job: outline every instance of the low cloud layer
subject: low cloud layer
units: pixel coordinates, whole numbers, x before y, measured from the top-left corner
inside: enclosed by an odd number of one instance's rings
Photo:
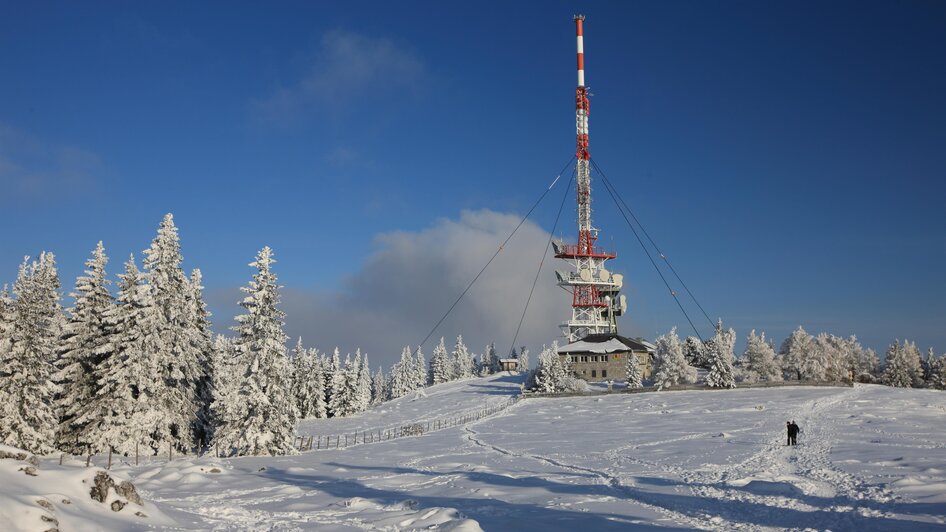
[[[283,308],[287,315],[287,332],[294,338],[301,335],[307,345],[326,350],[339,346],[343,351],[353,351],[357,346],[370,354],[373,366],[381,363],[387,368],[394,362],[405,345],[415,346],[421,341],[519,222],[519,216],[483,210],[462,212],[459,219],[443,219],[419,232],[390,232],[376,237],[377,249],[353,275],[344,279],[337,293],[307,293],[287,287],[283,292]],[[468,346],[476,353],[482,352],[486,343],[494,341],[500,354],[505,354],[510,347],[549,234],[534,223],[526,222],[423,347],[427,356],[442,335],[451,347],[457,334],[462,334]],[[558,325],[570,315],[570,295],[555,284],[554,269],[564,266],[550,256],[545,262],[517,343],[530,346],[532,352],[560,336]]]

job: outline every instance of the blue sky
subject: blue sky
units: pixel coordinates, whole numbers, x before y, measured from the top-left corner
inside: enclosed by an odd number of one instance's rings
[[[53,250],[68,288],[98,239],[104,240],[115,274],[128,254],[146,248],[164,212],[174,212],[188,268],[201,267],[219,331],[230,325],[239,286],[252,274],[246,265],[263,244],[274,248],[287,294],[288,331],[323,349],[364,347],[386,364],[401,351],[398,342],[419,342],[468,279],[459,274],[473,264],[473,274],[501,240],[573,152],[574,34],[571,14],[585,12],[586,79],[592,89],[591,152],[713,317],[720,316],[744,338],[750,328],[763,329],[778,342],[800,323],[810,332],[854,333],[879,351],[898,336],[946,352],[946,213],[946,62],[946,4],[919,2],[490,2],[198,3],[102,3],[2,2],[0,21],[0,240],[0,281],[12,281],[23,255]],[[603,242],[620,253],[611,270],[625,272],[631,309],[621,331],[648,336],[685,322],[599,184],[593,206]],[[525,293],[501,290],[436,334],[473,336],[474,350],[487,341],[511,343],[507,323],[518,318]],[[484,278],[486,293],[510,279],[531,281],[559,202],[560,187],[538,208],[531,240],[520,242],[524,260],[501,263]],[[568,306],[549,294],[526,336],[531,345],[551,340]],[[555,233],[574,237],[572,202]],[[350,312],[344,332],[325,315]],[[551,270],[540,276],[541,290],[556,291]],[[457,238],[475,238],[484,247],[458,245]],[[480,313],[496,312],[496,333]],[[420,270],[424,278],[403,281]]]

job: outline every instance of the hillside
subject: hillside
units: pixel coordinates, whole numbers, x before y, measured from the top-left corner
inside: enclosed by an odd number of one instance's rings
[[[488,418],[415,437],[278,458],[182,459],[149,465],[112,467],[116,475],[132,479],[145,498],[183,529],[323,530],[404,529],[489,530],[624,530],[630,525],[712,530],[806,528],[841,530],[932,530],[946,527],[946,393],[860,385],[850,388],[791,388],[669,392],[554,399],[528,398]],[[518,380],[507,376],[450,383],[428,389],[425,396],[402,398],[350,419],[304,422],[301,433],[365,430],[474,410],[518,392]],[[784,424],[794,418],[802,428],[798,447],[785,447]]]

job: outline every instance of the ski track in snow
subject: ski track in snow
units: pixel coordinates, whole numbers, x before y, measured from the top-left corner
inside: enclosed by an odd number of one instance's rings
[[[418,530],[431,528],[461,530],[574,530],[577,526],[597,530],[621,530],[635,524],[647,528],[677,527],[708,530],[898,530],[908,526],[912,531],[946,529],[946,498],[934,494],[922,504],[904,493],[927,495],[946,482],[943,429],[926,425],[926,419],[943,421],[944,395],[929,395],[921,415],[901,413],[918,398],[887,389],[859,386],[852,388],[671,392],[521,401],[488,417],[416,437],[289,457],[186,460],[127,469],[147,499],[156,502],[186,530]],[[471,396],[455,403],[457,412],[468,409],[476,394],[492,388],[487,400],[519,391],[516,384],[476,380],[444,385]],[[406,401],[375,414],[365,413],[359,423],[389,420],[392,409],[407,420],[424,405]],[[784,421],[793,417],[803,428],[797,447],[786,447]],[[436,406],[443,415],[445,390],[434,388]],[[217,476],[203,473],[212,466],[224,470]],[[906,403],[877,404],[891,396]]]

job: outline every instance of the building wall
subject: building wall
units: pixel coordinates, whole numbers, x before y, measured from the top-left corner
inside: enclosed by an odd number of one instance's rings
[[[646,352],[618,352],[605,355],[601,354],[585,353],[563,354],[559,357],[568,357],[573,372],[579,377],[590,382],[599,382],[611,380],[616,381],[624,381],[626,377],[626,364],[627,356],[631,355],[636,356],[645,379],[649,378],[652,370],[651,365],[651,356]]]

